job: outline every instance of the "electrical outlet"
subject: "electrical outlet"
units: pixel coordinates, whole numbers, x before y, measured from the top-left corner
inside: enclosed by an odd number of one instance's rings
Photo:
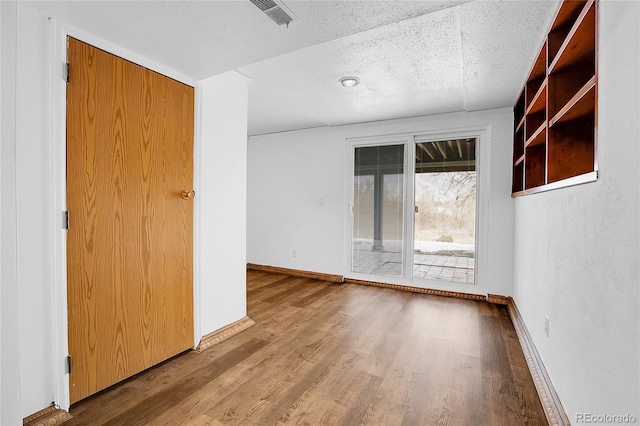
[[[319,206],[324,206],[325,204],[325,200],[322,196],[320,199],[319,197]]]
[[[547,338],[549,337],[550,329],[550,321],[548,317],[549,316],[545,316],[545,334]]]
[[[293,250],[292,255],[292,257],[297,257],[297,251],[295,250]]]

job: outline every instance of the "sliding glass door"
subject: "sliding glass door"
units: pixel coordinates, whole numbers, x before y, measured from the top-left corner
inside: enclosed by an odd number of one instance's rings
[[[405,153],[405,144],[400,145],[390,145],[355,147],[354,153],[351,253],[351,271],[360,274],[367,274],[402,277],[404,266],[404,239]]]
[[[475,276],[476,218],[476,139],[453,139],[451,140],[416,142],[415,147],[414,204],[415,208],[414,231],[413,278],[462,283],[474,283]]]
[[[433,287],[476,283],[476,264],[477,192],[476,153],[479,136],[467,137],[421,137],[409,135],[403,139],[384,142],[373,140],[349,141],[350,170],[346,190],[350,195],[347,227],[348,277],[360,279],[426,287]]]

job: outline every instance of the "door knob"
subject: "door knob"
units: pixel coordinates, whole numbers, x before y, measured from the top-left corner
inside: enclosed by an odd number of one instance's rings
[[[186,200],[190,200],[194,199],[195,195],[195,191],[190,191],[182,190],[181,193],[181,197]]]

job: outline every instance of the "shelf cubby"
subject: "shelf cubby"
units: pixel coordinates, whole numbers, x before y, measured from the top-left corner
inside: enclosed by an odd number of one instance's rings
[[[549,169],[548,182],[552,183],[594,171],[595,167],[595,111],[593,110],[575,119],[557,123],[549,129]]]
[[[535,62],[529,77],[526,83],[526,104],[531,105],[534,99],[540,90],[545,81],[546,75],[546,59],[547,51],[546,44],[544,44]]]
[[[513,161],[516,162],[524,155],[525,140],[524,131],[524,125],[514,134],[514,157]]]
[[[575,1],[565,1],[561,6],[552,25],[548,35],[548,64],[550,65],[555,58],[562,45],[566,39],[573,26],[587,2],[586,0],[577,0]]]
[[[545,120],[525,142],[525,148],[531,146],[545,144],[547,140],[547,124]]]
[[[565,122],[579,119],[584,116],[593,116],[595,112],[596,98],[596,80],[594,76],[551,118],[549,125],[552,126]]]
[[[549,73],[552,73],[565,67],[584,62],[593,62],[595,58],[595,16],[596,6],[594,1],[590,1],[582,11],[576,20],[553,60],[549,66]]]
[[[514,108],[514,128],[517,129],[523,125],[523,121],[525,112],[525,94],[524,90],[523,90]]]
[[[516,193],[520,192],[524,190],[524,155],[520,162],[516,163],[513,169],[512,193]]]
[[[538,144],[536,145],[530,145],[526,147],[525,162],[525,189],[528,189],[540,186],[545,184],[546,166],[546,150],[544,144]]]
[[[513,178],[512,195],[518,196],[597,180],[596,144],[597,114],[597,18],[598,0],[564,0],[560,6],[547,37],[534,63],[514,108]]]
[[[546,85],[541,85],[536,93],[531,99],[531,103],[527,109],[525,125],[526,131],[526,139],[527,141],[539,133],[542,126],[546,125],[547,118],[546,103]]]
[[[596,76],[595,49],[595,4],[591,3],[590,7],[584,11],[576,22],[567,39],[550,68],[549,83],[549,115],[553,116],[586,84]]]

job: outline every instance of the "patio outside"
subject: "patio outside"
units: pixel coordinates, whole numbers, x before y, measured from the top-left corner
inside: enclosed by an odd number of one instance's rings
[[[413,277],[418,279],[435,280],[466,283],[474,283],[474,258],[473,247],[465,244],[428,242],[417,241],[413,256]],[[353,254],[358,257],[357,267],[354,267],[354,272],[376,275],[394,276],[398,277],[402,276],[402,254],[399,241],[384,240],[384,251],[376,251],[372,250],[373,245],[372,240],[360,239],[353,242]]]
[[[414,233],[412,278],[419,279],[466,283],[474,283],[475,275],[474,260],[475,256],[476,178],[474,152],[469,152],[469,160],[454,162],[422,163],[416,163],[414,203]],[[378,171],[378,175],[362,172],[354,177],[355,190],[354,231],[352,242],[352,271],[365,274],[401,277],[403,273],[403,236],[405,232],[404,217],[404,174],[397,163],[396,170],[388,166],[384,173]],[[475,141],[468,142],[459,145],[469,151],[475,151]],[[417,154],[436,150],[431,144],[427,150],[418,143]]]

